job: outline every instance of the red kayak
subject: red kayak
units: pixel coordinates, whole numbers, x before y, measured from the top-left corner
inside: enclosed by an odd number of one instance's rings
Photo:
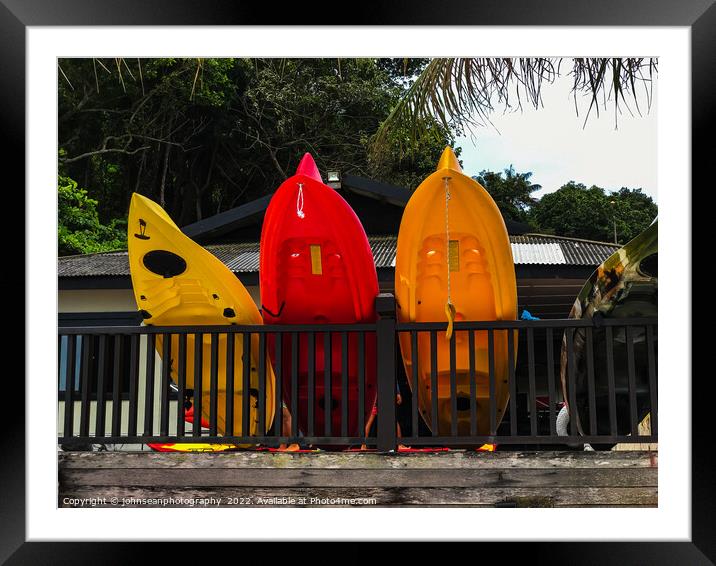
[[[313,158],[307,153],[300,162],[295,175],[286,180],[274,194],[267,209],[262,229],[260,248],[260,283],[263,320],[265,324],[321,324],[371,323],[376,320],[374,302],[379,290],[376,269],[366,234],[355,212],[337,192],[323,183]],[[324,333],[317,333],[315,337],[315,398],[313,427],[308,427],[308,335],[300,334],[298,341],[298,426],[305,435],[321,436],[326,434],[326,412],[331,411],[331,436],[342,435],[342,338],[340,333],[331,334],[330,407],[326,411]],[[363,431],[358,431],[358,411],[363,411],[366,421],[376,399],[375,333],[365,333],[365,385],[364,405],[359,408],[358,363],[359,341],[357,333],[349,333],[347,340],[347,375],[348,409],[347,430],[348,436],[363,436]],[[291,409],[291,336],[285,334],[282,345],[282,386],[284,401]],[[275,368],[275,346],[269,338],[269,345]]]

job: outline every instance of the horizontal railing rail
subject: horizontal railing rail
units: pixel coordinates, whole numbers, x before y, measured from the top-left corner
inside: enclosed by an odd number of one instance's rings
[[[66,327],[59,329],[58,392],[58,442],[66,447],[95,444],[225,444],[243,447],[273,447],[294,443],[324,447],[374,446],[381,451],[395,450],[400,445],[427,447],[495,444],[541,446],[562,445],[608,447],[618,443],[656,443],[658,438],[657,375],[657,318],[612,318],[500,321],[456,321],[450,338],[446,338],[447,323],[398,322],[393,296],[380,294],[376,301],[378,318],[374,323],[317,325],[146,326]]]
[[[297,332],[302,333],[311,332],[315,333],[332,332],[359,331],[363,332],[376,330],[376,324],[349,324],[297,325],[203,325],[193,326],[189,325],[177,326],[113,326],[103,327],[99,326],[83,327],[63,327],[58,331],[64,335],[91,335],[114,334],[140,335],[159,334],[210,334],[218,331],[224,334],[239,334],[243,333],[260,334],[283,333]]]
[[[637,326],[652,325],[656,323],[656,318],[644,318],[612,319],[600,317],[595,319],[558,319],[512,320],[480,321],[457,321],[453,323],[454,330],[486,330],[544,328],[577,328],[617,326]],[[396,330],[401,331],[418,330],[423,331],[440,330],[445,331],[448,326],[446,322],[409,322],[403,323],[397,322]]]

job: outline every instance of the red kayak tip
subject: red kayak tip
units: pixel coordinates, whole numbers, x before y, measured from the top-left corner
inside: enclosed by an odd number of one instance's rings
[[[322,183],[322,179],[318,169],[313,158],[310,153],[305,153],[298,166],[296,171],[296,175],[303,175],[310,178]]]

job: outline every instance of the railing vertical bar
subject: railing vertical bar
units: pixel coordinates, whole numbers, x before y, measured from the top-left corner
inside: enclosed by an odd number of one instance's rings
[[[457,436],[458,432],[457,403],[457,385],[456,362],[456,331],[454,331],[451,336],[449,344],[450,366],[450,387],[451,409],[451,436]]]
[[[90,396],[89,398],[90,388],[89,366],[90,364],[90,351],[94,344],[93,335],[84,335],[82,342],[82,365],[80,375],[81,402],[80,415],[80,437],[89,437]]]
[[[132,437],[137,435],[138,417],[138,379],[140,336],[134,333],[130,339],[129,372],[129,395],[128,418],[128,436]]]
[[[375,306],[378,317],[376,324],[377,396],[377,410],[379,415],[377,419],[377,448],[380,453],[393,452],[397,449],[396,402],[397,375],[396,366],[396,356],[399,349],[396,345],[396,302],[392,295],[380,293],[375,297]]]
[[[266,337],[265,333],[259,333],[259,343],[258,382],[258,414],[257,435],[262,436],[266,434],[266,386],[267,358]]]
[[[638,425],[639,424],[637,410],[636,384],[635,369],[634,342],[634,326],[626,326],[626,333],[627,359],[629,398],[630,420],[632,436],[639,436]]]
[[[436,331],[432,330],[430,332],[430,347],[431,369],[431,422],[432,436],[439,436],[438,397],[437,370],[438,366],[437,353],[437,335]]]
[[[324,424],[326,437],[332,435],[332,413],[331,409],[332,405],[332,336],[329,331],[324,334],[324,406],[323,410],[324,414]]]
[[[508,374],[510,394],[510,436],[517,436],[518,432],[517,427],[517,397],[516,388],[515,365],[515,356],[514,333],[512,330],[507,330],[508,358]]]
[[[178,351],[177,374],[177,410],[176,421],[177,437],[185,437],[185,413],[186,379],[187,335],[184,333],[178,334]]]
[[[307,413],[307,429],[306,434],[313,437],[315,433],[315,409],[316,403],[315,394],[316,390],[315,383],[315,369],[316,365],[315,358],[315,332],[307,332],[307,339],[308,343],[307,352],[307,368],[308,372],[307,379],[308,394]]]
[[[531,436],[536,437],[538,432],[537,429],[537,408],[536,389],[535,366],[534,343],[534,328],[528,326],[527,331],[528,368],[529,398],[530,422],[530,426]]]
[[[613,330],[611,326],[607,326],[605,330],[606,352],[608,392],[609,398],[610,433],[613,437],[617,435],[616,395],[614,364],[613,341]]]
[[[196,333],[194,336],[194,377],[193,410],[192,437],[198,437],[202,435],[201,426],[203,395],[203,333]]]
[[[76,356],[76,346],[77,336],[69,335],[67,338],[67,355],[66,360],[64,408],[64,419],[63,436],[67,438],[72,437],[74,432],[74,378],[76,371],[76,366],[75,362]]]
[[[357,358],[358,373],[357,377],[358,383],[358,412],[357,416],[358,422],[358,436],[363,436],[365,425],[365,332],[361,331],[357,335],[358,343],[358,360]]]
[[[555,408],[556,404],[556,390],[554,366],[554,341],[553,328],[549,327],[546,330],[547,364],[548,392],[549,400],[549,411],[550,433],[551,436],[557,436],[556,425],[556,412]]]
[[[58,381],[57,386],[58,392],[62,391],[62,372],[65,371],[66,373],[66,363],[63,365],[62,361],[63,343],[66,343],[67,336],[63,335],[59,329],[58,335],[57,350],[58,358],[57,356]],[[66,347],[65,349],[65,356],[66,354]]]
[[[242,335],[242,392],[241,400],[242,404],[242,423],[241,436],[246,437],[251,436],[250,420],[251,406],[251,374],[252,356],[251,333],[244,332]]]
[[[648,367],[650,398],[650,415],[651,435],[655,437],[658,433],[657,413],[658,415],[658,398],[657,381],[655,361],[656,358],[654,348],[654,329],[653,325],[647,325],[646,328]]]
[[[121,367],[123,343],[122,335],[117,334],[114,338],[113,376],[112,405],[112,414],[111,435],[117,437],[121,435],[121,425],[122,403],[121,395],[122,389],[122,382]]]
[[[282,379],[283,375],[283,340],[284,334],[281,332],[276,332],[274,337],[275,349],[275,361],[274,365],[275,385],[275,403],[274,436],[279,437],[287,433],[282,429],[283,419],[283,383]]]
[[[469,367],[470,391],[470,436],[477,436],[477,394],[475,348],[475,331],[471,330],[468,333]]]
[[[593,331],[592,327],[586,327],[586,344],[588,391],[589,412],[590,432],[591,435],[597,435],[596,393],[595,386],[594,364]]]
[[[419,388],[419,366],[418,343],[418,331],[412,330],[411,333],[411,381],[412,405],[411,409],[412,421],[411,426],[412,436],[417,438],[419,435],[418,402],[420,393]]]
[[[209,395],[210,399],[209,422],[209,434],[216,437],[218,428],[218,335],[215,331],[210,334],[210,386]]]
[[[295,438],[298,436],[298,380],[298,363],[299,359],[298,344],[298,334],[292,331],[291,336],[291,413],[292,417],[291,422],[291,436]]]
[[[568,395],[570,436],[577,436],[577,419],[575,371],[574,340],[574,328],[566,328],[567,361]]]
[[[106,398],[105,391],[105,368],[106,358],[107,336],[102,333],[99,338],[98,372],[97,385],[97,403],[96,410],[95,433],[95,437],[105,437]]]
[[[154,399],[155,364],[156,334],[148,334],[147,338],[145,376],[144,422],[144,436],[153,436],[153,423],[154,413],[153,415]]]
[[[235,377],[235,346],[237,335],[232,332],[226,332],[226,368],[225,372],[226,380],[225,392],[226,398],[224,436],[234,436],[234,417],[235,409],[234,405]]]
[[[341,335],[341,432],[342,436],[347,437],[348,433],[349,414],[348,413],[348,377],[349,359],[348,336],[348,332],[342,332]]]
[[[494,341],[494,330],[490,328],[488,331],[488,370],[489,404],[489,434],[492,435],[496,434],[496,405],[497,401],[496,397],[495,368]]]
[[[160,402],[160,436],[168,436],[169,432],[169,394],[170,372],[172,363],[171,354],[171,345],[172,335],[163,334],[162,351],[162,362]]]

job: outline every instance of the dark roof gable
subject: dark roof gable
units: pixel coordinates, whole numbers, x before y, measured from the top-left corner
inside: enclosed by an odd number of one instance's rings
[[[259,223],[271,199],[272,194],[260,198],[240,206],[188,225],[183,227],[182,230],[186,235],[194,239],[204,239],[221,236],[226,233],[251,224]]]

